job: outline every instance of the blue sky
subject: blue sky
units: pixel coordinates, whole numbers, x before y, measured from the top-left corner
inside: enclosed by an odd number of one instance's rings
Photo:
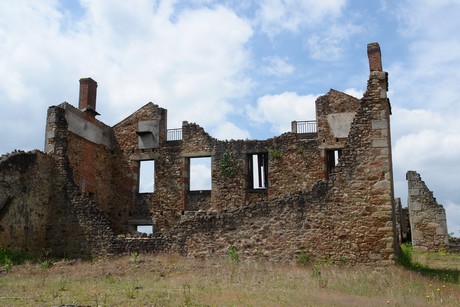
[[[460,122],[458,118],[460,114],[460,2],[456,0],[352,0],[298,0],[224,1],[202,0],[189,1],[57,0],[28,1],[17,0],[0,2],[0,154],[19,149],[43,149],[46,114],[47,107],[65,101],[77,105],[79,78],[91,77],[99,83],[97,106],[101,121],[113,125],[150,101],[168,109],[168,128],[180,127],[183,120],[200,124],[212,135],[221,139],[263,139],[288,131],[292,120],[314,120],[314,100],[332,88],[360,97],[365,88],[368,75],[366,47],[369,42],[380,42],[384,70],[389,72],[389,94],[393,108],[392,123],[393,152],[396,194],[405,202],[407,191],[406,170],[417,170],[447,211],[449,232],[460,235]]]

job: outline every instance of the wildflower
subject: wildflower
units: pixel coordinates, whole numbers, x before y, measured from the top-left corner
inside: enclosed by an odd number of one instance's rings
[[[440,291],[440,289],[438,288],[435,290]]]

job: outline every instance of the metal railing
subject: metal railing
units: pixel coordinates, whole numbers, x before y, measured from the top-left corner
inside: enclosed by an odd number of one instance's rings
[[[182,140],[182,128],[177,128],[173,129],[167,129],[167,141],[173,141]]]
[[[293,121],[292,124],[292,132],[301,134],[304,133],[316,133],[317,131],[316,122],[315,120],[312,120],[308,121]]]

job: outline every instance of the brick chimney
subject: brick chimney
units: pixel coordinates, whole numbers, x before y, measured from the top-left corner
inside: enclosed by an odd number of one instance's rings
[[[100,115],[96,110],[97,83],[96,81],[90,78],[80,78],[79,105],[79,109],[84,112],[93,117]]]
[[[369,62],[369,67],[371,72],[374,71],[382,71],[381,53],[379,44],[375,42],[376,43],[372,43],[368,44],[367,49],[368,56]]]

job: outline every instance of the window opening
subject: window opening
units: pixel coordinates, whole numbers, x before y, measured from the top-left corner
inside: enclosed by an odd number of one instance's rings
[[[327,172],[328,176],[330,174],[337,164],[340,158],[341,154],[341,150],[337,149],[335,150],[331,149],[333,150],[326,150],[326,156]]]
[[[153,225],[137,225],[136,231],[140,233],[152,234],[153,232]]]
[[[139,193],[153,193],[154,191],[155,166],[154,160],[149,160],[145,161],[140,161],[139,178]]]
[[[194,191],[211,190],[211,184],[212,180],[211,173],[211,157],[200,157],[198,158],[190,158],[190,191]]]
[[[253,154],[249,155],[248,163],[249,167],[248,174],[249,172],[249,188],[254,189],[266,189],[268,186],[268,153],[259,153],[257,154]]]

